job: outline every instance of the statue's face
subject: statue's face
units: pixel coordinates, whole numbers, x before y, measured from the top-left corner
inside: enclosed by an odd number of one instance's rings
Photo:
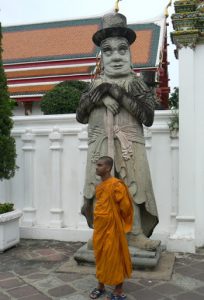
[[[112,37],[104,40],[101,45],[102,58],[104,69],[104,74],[108,77],[122,77],[129,74],[131,70],[131,58],[129,46],[128,42],[125,38],[119,37]]]

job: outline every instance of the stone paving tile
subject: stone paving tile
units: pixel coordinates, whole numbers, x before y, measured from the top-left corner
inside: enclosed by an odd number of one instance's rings
[[[46,256],[44,257],[51,255],[56,254],[56,251],[53,249],[45,249],[44,248],[36,250],[36,253],[42,256]]]
[[[48,274],[50,275],[46,278],[42,280],[41,278],[41,280],[32,282],[33,286],[34,286],[40,290],[44,290],[46,291],[52,287],[52,288],[56,288],[62,285],[63,282],[56,277],[51,274]]]
[[[97,286],[97,281],[95,277],[93,276],[84,276],[86,277],[79,280],[74,281],[70,283],[74,288],[83,292],[88,292],[88,293],[94,288]]]
[[[197,294],[192,292],[187,292],[189,293],[185,293],[177,296],[173,299],[180,300],[203,300],[203,296]]]
[[[172,276],[171,283],[182,288],[186,290],[193,290],[197,288],[199,288],[203,286],[203,283],[200,281],[195,279],[195,280],[189,277],[183,276],[180,274],[175,274]]]
[[[21,268],[20,266],[16,268],[14,266],[14,271],[17,275],[22,276],[28,276],[35,273],[39,270],[37,267],[35,269],[33,265],[33,268],[29,267],[23,268],[23,267]]]
[[[183,288],[176,286],[170,283],[166,283],[159,285],[153,288],[151,288],[151,290],[164,296],[171,296],[176,295],[185,291]]]
[[[45,295],[41,294],[37,294],[35,295],[29,296],[21,298],[21,300],[47,300],[51,299],[51,298]],[[1,297],[0,299],[1,300]]]
[[[13,278],[15,279],[8,279],[0,281],[0,287],[4,289],[7,289],[15,287],[21,286],[25,283],[23,281],[17,278]]]
[[[204,272],[196,274],[192,275],[190,275],[188,276],[193,278],[204,282]]]
[[[200,262],[198,263],[199,262],[192,264],[192,267],[201,271],[203,271],[204,269],[204,262]]]
[[[204,286],[196,289],[194,289],[194,292],[196,292],[203,295],[204,297]]]
[[[0,255],[0,300],[13,300],[18,299],[23,300],[46,300],[50,299],[57,300],[89,300],[89,293],[97,284],[95,276],[76,273],[62,273],[56,272],[59,268],[83,243],[71,243],[55,241],[33,240],[21,240],[20,244],[15,248],[10,249],[4,253]],[[139,279],[132,278],[126,281],[124,285],[124,289],[128,296],[128,300],[197,300],[204,299],[204,249],[202,249],[196,254],[184,254],[180,253],[176,254],[176,261],[174,265],[174,272],[170,281],[157,280]],[[27,286],[27,293],[19,293]],[[107,287],[107,291],[112,291],[112,287]],[[17,295],[10,295],[16,291]],[[35,293],[29,293],[29,289]],[[1,287],[2,282],[5,287]],[[13,279],[14,286],[11,284]],[[20,280],[20,286],[18,285]]]
[[[84,277],[82,274],[76,273],[62,273],[58,275],[57,273],[57,277],[61,280],[65,282],[70,282],[75,280],[80,279]]]
[[[126,281],[123,286],[125,293],[130,293],[135,291],[135,292],[139,290],[144,289],[144,286],[143,286],[139,284],[128,281]]]
[[[28,275],[27,278],[29,280],[38,281],[46,278],[50,275],[48,274],[34,273],[35,274]]]
[[[66,295],[69,295],[74,293],[75,291],[76,293],[76,290],[68,285],[63,285],[55,288],[51,288],[53,289],[48,290],[48,294],[55,297],[60,297],[60,298]]]
[[[10,300],[10,297],[0,292],[0,300]]]
[[[130,293],[131,296],[135,297],[136,300],[163,300],[164,298],[165,297],[156,293],[150,289],[146,289],[144,290],[138,290],[140,291]]]
[[[176,272],[185,276],[186,276],[197,274],[201,272],[197,269],[195,268],[193,268],[190,266],[184,266],[186,267],[178,268],[176,271]]]
[[[140,284],[145,288],[148,287],[152,287],[157,285],[161,283],[157,280],[151,280],[143,279],[139,279],[138,282]]]
[[[38,294],[38,290],[32,287],[33,286],[26,285],[25,286],[16,288],[9,290],[8,291],[9,294],[15,298],[19,299],[20,298],[27,296],[29,296],[33,295]]]
[[[77,293],[77,294],[72,295],[65,298],[61,298],[60,300],[90,300],[89,296],[87,295],[88,296],[80,294]]]
[[[10,272],[0,272],[0,281],[3,280],[8,279],[16,276],[12,273]]]

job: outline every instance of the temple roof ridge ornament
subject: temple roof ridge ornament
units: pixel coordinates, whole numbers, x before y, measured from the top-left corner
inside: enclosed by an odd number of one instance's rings
[[[170,0],[165,9],[165,13],[164,13],[166,18],[168,18],[169,14],[168,10],[169,8],[172,4],[172,0]]]
[[[119,11],[119,2],[123,0],[116,0],[115,4],[115,8],[114,9],[115,13],[118,13]]]

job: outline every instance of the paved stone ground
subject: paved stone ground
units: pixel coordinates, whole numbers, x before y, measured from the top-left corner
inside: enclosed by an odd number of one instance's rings
[[[0,300],[16,299],[29,300],[65,299],[74,300],[85,300],[89,299],[89,291],[96,286],[96,280],[94,276],[71,272],[67,273],[59,273],[58,271],[61,265],[65,263],[82,244],[80,243],[69,243],[56,241],[22,240],[19,245],[0,254]],[[129,300],[162,300],[166,299],[189,300],[199,300],[204,299],[204,249],[198,249],[197,254],[183,254],[177,253],[172,278],[168,281],[144,279],[133,279],[127,280],[124,286],[126,292]]]

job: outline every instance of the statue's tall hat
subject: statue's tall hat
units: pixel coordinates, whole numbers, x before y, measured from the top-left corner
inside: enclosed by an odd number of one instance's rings
[[[105,39],[109,37],[123,37],[127,39],[130,45],[135,41],[136,37],[136,33],[131,29],[127,27],[127,23],[126,18],[123,14],[117,13],[111,13],[103,16],[102,21],[102,29],[101,29],[94,34],[92,38],[93,42],[98,46],[100,46],[101,42]]]

